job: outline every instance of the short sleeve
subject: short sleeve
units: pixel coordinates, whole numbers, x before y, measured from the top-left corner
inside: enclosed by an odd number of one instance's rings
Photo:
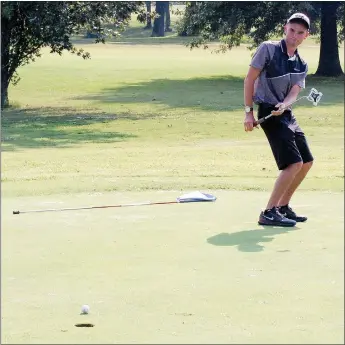
[[[266,43],[262,43],[258,48],[254,55],[250,64],[252,67],[262,70],[265,66],[266,64],[269,60],[269,55],[268,48]]]

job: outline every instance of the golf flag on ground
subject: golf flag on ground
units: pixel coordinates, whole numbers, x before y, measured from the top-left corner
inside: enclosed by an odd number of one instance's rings
[[[188,202],[203,202],[203,201],[207,202],[211,202],[216,200],[216,197],[210,194],[199,192],[201,191],[197,191],[189,193],[188,193],[181,196],[177,198],[177,200],[179,203]]]

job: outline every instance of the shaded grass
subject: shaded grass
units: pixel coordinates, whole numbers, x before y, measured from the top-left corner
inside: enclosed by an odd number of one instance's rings
[[[199,111],[220,111],[227,112],[235,110],[242,110],[243,106],[243,77],[231,76],[208,76],[210,77],[182,79],[156,79],[145,82],[126,84],[121,87],[107,88],[102,89],[98,94],[80,96],[77,99],[96,101],[102,104],[107,103],[131,104],[136,103],[153,103],[163,105],[173,109],[178,108],[192,108]],[[325,95],[322,99],[321,107],[327,107],[339,104],[343,104],[343,80],[339,79],[335,79],[330,81],[320,78],[311,77],[307,79],[308,85],[312,85],[316,88],[324,91]],[[302,105],[309,104],[304,100],[300,103],[295,105],[295,108]],[[309,94],[309,90],[301,92],[300,96]]]
[[[178,80],[174,79],[155,79],[150,81],[130,84],[118,87],[102,89],[99,94],[81,96],[77,99],[90,100],[101,103],[116,103],[123,104],[132,103],[148,104],[152,103],[161,105],[171,109],[182,108],[190,108],[198,111],[229,111],[242,109],[242,105],[239,101],[240,94],[243,93],[243,78],[239,77],[225,76],[211,76],[211,77],[183,79]]]
[[[80,113],[70,108],[32,108],[28,109],[12,110],[7,111],[5,116],[2,121],[2,125],[5,135],[2,136],[3,147],[3,151],[14,150],[20,148],[24,148],[69,147],[75,144],[92,143],[100,143],[115,142],[125,140],[134,136],[129,134],[121,133],[114,131],[106,131],[106,125],[102,125],[116,120],[117,116],[107,114],[87,112]],[[93,125],[98,124],[98,129]]]

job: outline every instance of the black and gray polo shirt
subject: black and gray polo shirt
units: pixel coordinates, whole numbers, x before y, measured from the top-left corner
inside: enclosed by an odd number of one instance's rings
[[[255,104],[264,103],[274,105],[283,101],[294,85],[298,85],[303,89],[305,86],[305,80],[308,69],[307,63],[303,61],[296,50],[294,56],[290,59],[287,53],[286,41],[284,39],[280,41],[265,41],[259,46],[252,59],[250,66],[260,69],[261,73],[255,82],[255,86],[253,100]]]

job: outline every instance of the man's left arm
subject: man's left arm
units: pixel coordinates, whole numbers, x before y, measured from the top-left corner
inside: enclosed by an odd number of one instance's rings
[[[296,84],[296,85],[293,86],[288,94],[285,98],[283,102],[286,105],[288,105],[294,102],[297,99],[299,92],[300,94],[301,88],[300,86]]]

